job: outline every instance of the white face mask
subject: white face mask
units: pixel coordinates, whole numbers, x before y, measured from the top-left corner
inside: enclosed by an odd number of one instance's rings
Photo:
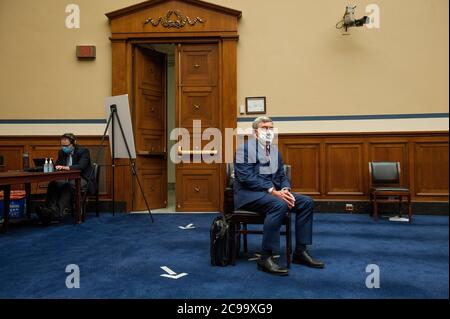
[[[260,140],[262,142],[266,144],[271,144],[274,138],[274,134],[273,129],[271,130],[260,129],[262,128],[258,129],[258,137]]]

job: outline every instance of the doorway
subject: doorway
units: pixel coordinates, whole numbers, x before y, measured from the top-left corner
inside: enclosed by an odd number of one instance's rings
[[[219,80],[221,76],[219,68],[218,42],[197,44],[175,43],[156,44],[140,43],[135,45],[133,57],[134,93],[132,107],[133,126],[135,131],[137,154],[137,169],[139,177],[143,182],[143,188],[151,209],[161,209],[160,212],[189,211],[220,211],[220,188],[217,182],[220,178],[220,163],[205,163],[195,160],[194,151],[197,152],[214,137],[204,140],[202,136],[205,129],[216,128],[222,131]],[[170,157],[171,151],[177,141],[170,139],[171,132],[177,127],[189,132],[189,142],[187,148],[178,150],[176,155],[183,162],[175,164],[176,159]],[[134,181],[133,211],[146,210],[145,202]],[[194,123],[199,123],[201,127],[194,129]],[[202,142],[193,142],[196,137]]]
[[[226,176],[225,166],[222,162],[210,163],[181,163],[174,165],[169,160],[172,143],[168,138],[172,125],[188,130],[192,137],[194,120],[201,122],[200,136],[205,128],[216,128],[223,134],[225,128],[235,128],[237,124],[237,45],[238,37],[237,24],[242,12],[203,1],[162,0],[145,2],[107,13],[111,25],[112,73],[112,95],[128,94],[133,117],[137,155],[137,170],[151,209],[170,206],[169,190],[175,193],[175,211],[186,212],[221,211],[223,207],[223,194]],[[115,178],[116,199],[126,202],[126,211],[145,210],[145,204],[129,172],[129,164],[126,159],[118,161]],[[195,153],[201,152],[208,141],[201,141],[200,145],[178,149],[175,155],[193,157]],[[176,43],[173,72],[169,70],[169,55],[162,47]],[[170,101],[175,98],[175,109],[170,108]],[[173,74],[175,85],[167,84]],[[176,93],[167,95],[172,87]]]

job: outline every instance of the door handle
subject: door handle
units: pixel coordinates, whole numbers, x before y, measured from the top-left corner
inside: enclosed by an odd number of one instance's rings
[[[199,110],[200,109],[200,105],[194,104],[196,105],[193,105],[195,109],[195,110]]]
[[[186,155],[217,155],[219,151],[215,150],[182,150],[182,148],[180,145],[178,148],[178,154],[179,156]]]
[[[200,66],[201,65],[197,64],[192,65],[195,67],[193,68],[200,68]]]

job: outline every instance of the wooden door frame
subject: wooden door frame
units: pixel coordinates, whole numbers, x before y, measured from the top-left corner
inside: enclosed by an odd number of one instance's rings
[[[237,128],[237,44],[239,37],[237,30],[237,22],[243,13],[239,11],[223,7],[198,0],[170,1],[160,0],[154,0],[138,4],[106,14],[110,21],[112,33],[111,39],[112,61],[112,95],[128,94],[133,97],[133,47],[138,44],[159,43],[174,43],[197,44],[212,42],[218,43],[219,49],[219,61],[221,77],[219,85],[222,123],[222,128]],[[180,8],[187,14],[191,16],[202,16],[205,22],[202,26],[193,25],[183,28],[170,28],[159,25],[150,29],[146,28],[142,23],[142,17],[154,15],[158,12],[169,12],[175,8]],[[126,202],[126,211],[130,212],[132,195],[129,191],[132,184],[132,178],[127,165],[129,161],[125,159],[119,159],[117,164],[115,181],[117,185],[115,199]],[[223,191],[225,187],[226,173],[224,163],[220,171],[220,210],[223,211]],[[134,99],[129,102],[134,104]]]

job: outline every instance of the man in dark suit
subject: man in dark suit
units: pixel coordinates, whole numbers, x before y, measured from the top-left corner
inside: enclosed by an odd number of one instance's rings
[[[78,145],[74,134],[70,133],[66,133],[61,136],[61,148],[58,153],[58,157],[55,164],[55,170],[81,170],[81,190],[90,194],[94,194],[96,190],[96,184],[90,157],[90,153],[88,149]],[[60,220],[66,212],[72,211],[73,207],[75,188],[73,182],[65,181],[51,181],[48,186],[45,206],[37,208],[37,213],[43,223],[47,224],[53,219]]]
[[[313,206],[313,200],[308,196],[292,193],[289,181],[285,173],[283,161],[273,140],[274,136],[272,119],[265,117],[259,117],[253,123],[254,137],[239,146],[236,153],[235,162],[234,200],[236,209],[240,209],[258,212],[265,215],[263,234],[261,259],[257,261],[258,269],[276,275],[288,275],[288,270],[279,266],[273,258],[273,252],[278,251],[280,244],[280,230],[284,216],[288,213],[296,214],[295,227],[295,250],[292,263],[301,264],[315,268],[324,268],[324,263],[313,259],[309,254],[306,246],[312,244]]]

